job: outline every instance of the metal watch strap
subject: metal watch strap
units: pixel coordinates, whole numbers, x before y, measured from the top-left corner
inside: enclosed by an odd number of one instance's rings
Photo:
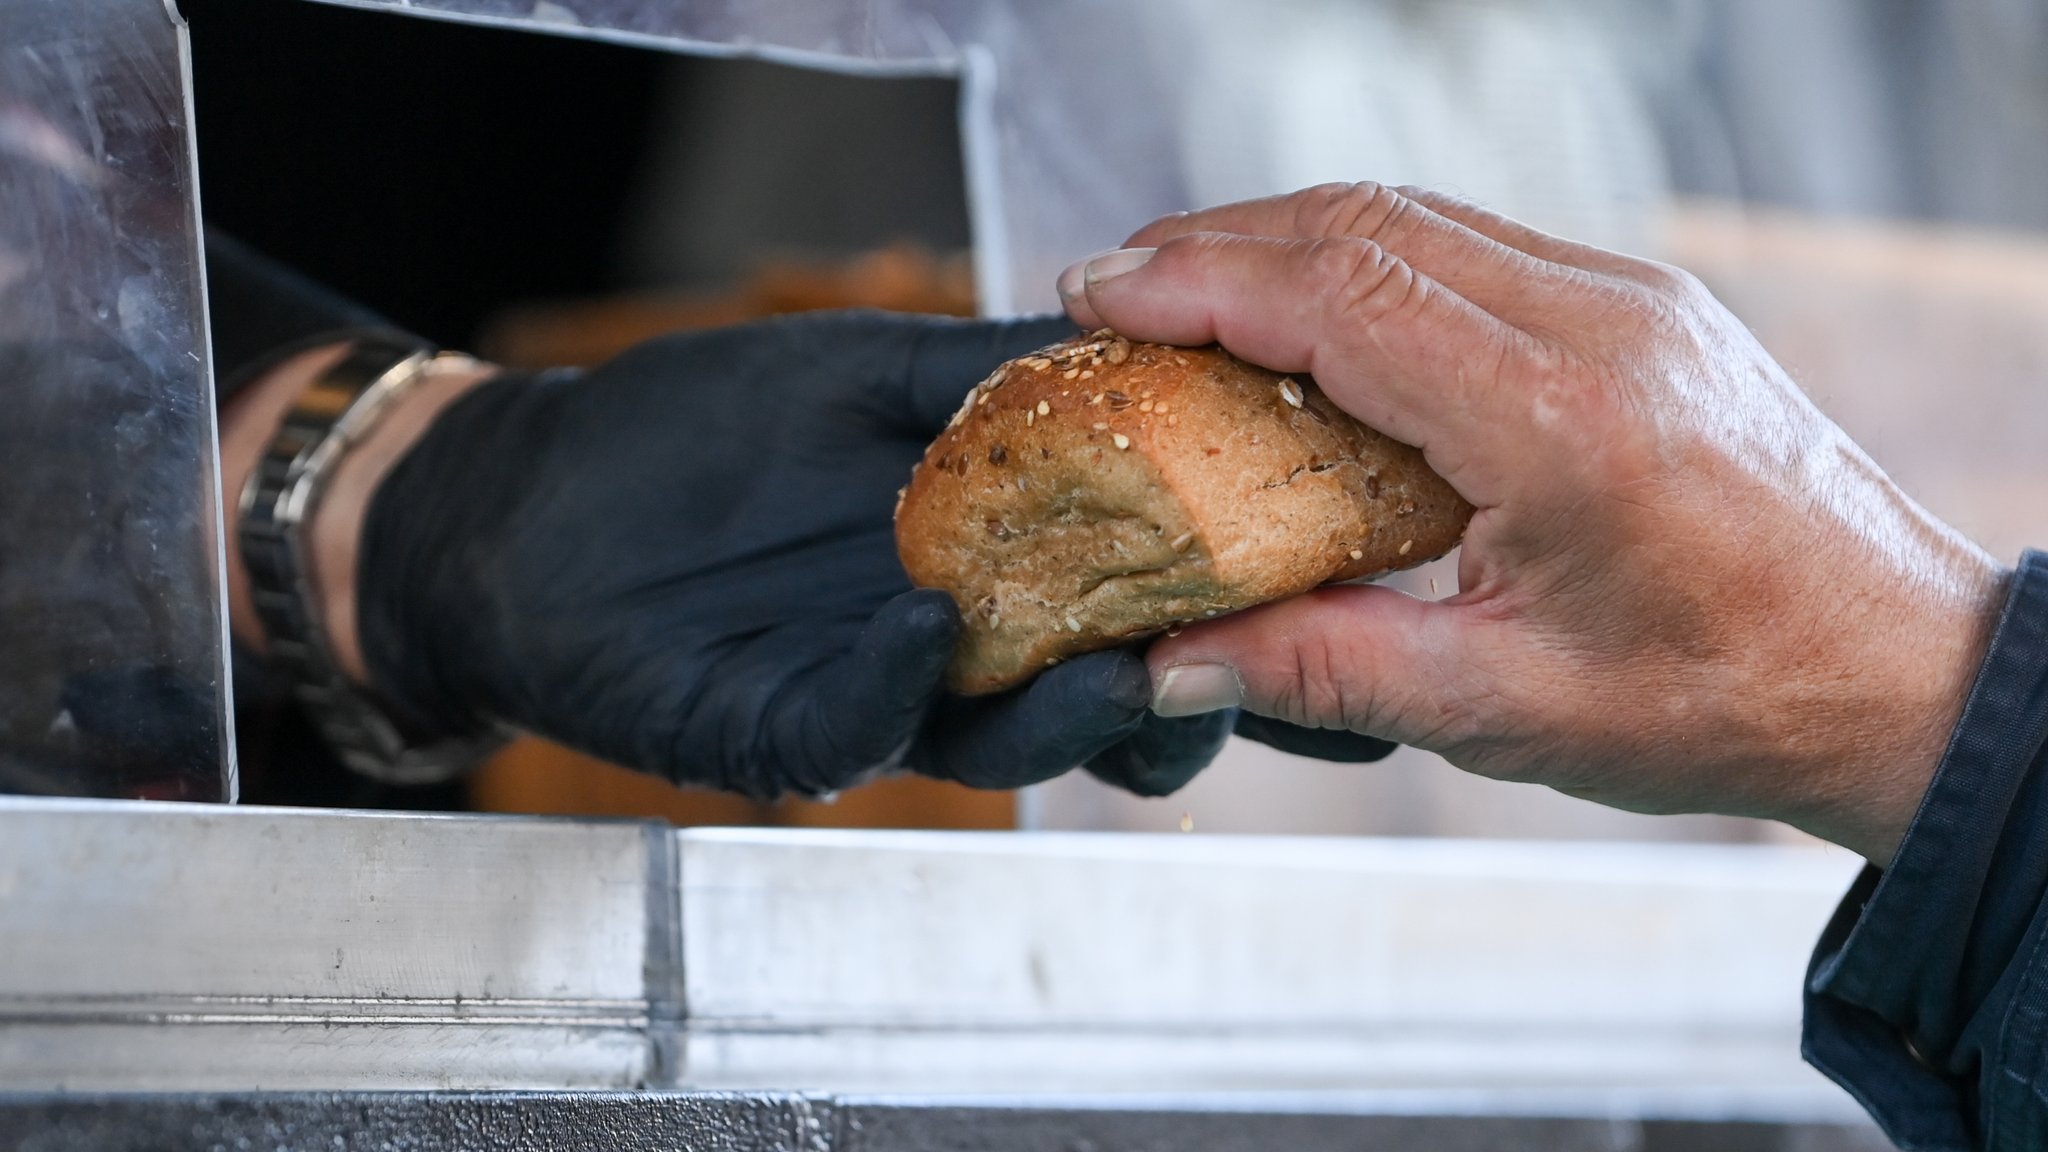
[[[414,785],[442,782],[461,776],[504,742],[498,733],[420,743],[408,737],[391,713],[345,675],[336,660],[310,576],[306,530],[336,463],[377,423],[386,408],[444,361],[471,362],[465,357],[442,355],[408,337],[358,336],[349,352],[300,393],[240,495],[239,546],[248,573],[254,606],[266,635],[269,660],[291,680],[295,694],[326,741],[352,771],[388,783]]]

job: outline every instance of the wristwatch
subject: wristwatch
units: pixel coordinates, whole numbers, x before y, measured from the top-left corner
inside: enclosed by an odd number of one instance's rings
[[[388,409],[422,380],[441,372],[471,370],[476,362],[466,356],[437,352],[415,339],[394,334],[357,335],[349,352],[301,391],[240,495],[238,539],[272,664],[290,679],[295,695],[325,740],[350,770],[385,783],[415,785],[445,782],[465,774],[503,744],[507,737],[494,729],[454,737],[420,732],[341,670],[323,623],[322,603],[310,575],[307,529],[337,463],[375,426]]]

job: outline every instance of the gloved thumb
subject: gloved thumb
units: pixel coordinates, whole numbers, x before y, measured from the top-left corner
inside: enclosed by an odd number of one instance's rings
[[[811,672],[782,693],[764,721],[763,741],[776,779],[765,791],[772,795],[787,788],[818,795],[849,786],[876,769],[890,769],[911,744],[940,688],[959,628],[958,612],[943,591],[919,590],[901,594],[885,604],[863,632],[851,652]]]
[[[1464,640],[1455,608],[1413,598],[1390,588],[1366,585],[1330,587],[1198,625],[1154,642],[1146,657],[1154,689],[1153,710],[1161,716],[1186,716],[1234,707],[1308,728],[1342,729],[1407,742],[1433,733],[1449,678],[1463,663],[1457,656]]]

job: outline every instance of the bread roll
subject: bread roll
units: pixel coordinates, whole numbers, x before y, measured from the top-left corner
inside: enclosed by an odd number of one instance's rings
[[[1455,547],[1473,510],[1424,461],[1420,452],[1357,423],[1304,378],[1280,376],[1212,347],[1197,349],[1130,342],[1105,330],[1006,363],[976,387],[916,468],[896,510],[899,555],[914,584],[950,592],[966,622],[948,677],[954,691],[978,695],[1010,687],[1072,656],[1340,581],[1379,575],[1437,558]]]

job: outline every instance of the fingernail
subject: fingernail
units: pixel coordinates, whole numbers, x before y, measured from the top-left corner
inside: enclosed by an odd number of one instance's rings
[[[1143,266],[1153,257],[1157,248],[1141,248],[1119,249],[1103,253],[1089,259],[1083,264],[1083,281],[1087,287],[1094,287]]]
[[[1155,689],[1151,709],[1159,717],[1181,717],[1211,712],[1242,705],[1244,697],[1243,686],[1234,668],[1224,664],[1198,663],[1173,666],[1166,670]]]
[[[1070,304],[1085,297],[1085,269],[1094,256],[1070,265],[1059,275],[1057,282],[1057,290],[1063,304]]]

